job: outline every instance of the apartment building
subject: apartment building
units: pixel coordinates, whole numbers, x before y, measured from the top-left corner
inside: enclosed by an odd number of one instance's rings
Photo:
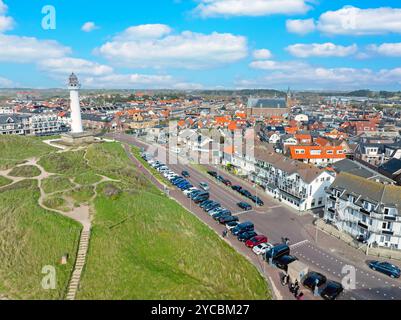
[[[325,206],[326,196],[326,189],[331,185],[335,178],[333,172],[317,168],[314,166],[290,159],[281,154],[274,152],[271,146],[260,145],[253,148],[253,154],[240,154],[236,152],[232,155],[231,164],[240,169],[242,173],[248,175],[249,179],[255,183],[263,187],[268,194],[299,211],[305,211]]]
[[[16,115],[0,115],[0,135],[24,135],[27,129],[28,131],[29,128],[29,118],[28,116]]]
[[[295,146],[289,146],[289,154],[292,159],[302,161],[305,163],[308,163],[320,166],[326,166],[342,160],[346,158],[346,150],[341,146],[306,146],[299,145]]]
[[[331,222],[340,230],[355,237],[362,235],[371,244],[394,249],[401,249],[401,187],[384,184],[346,173],[341,173],[337,177],[332,185],[327,191],[327,201],[324,215],[326,220]]]

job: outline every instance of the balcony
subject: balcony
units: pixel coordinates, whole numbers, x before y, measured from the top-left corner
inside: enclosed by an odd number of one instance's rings
[[[397,219],[397,217],[395,216],[383,216],[384,220],[391,221],[396,221]]]
[[[360,212],[366,215],[370,216],[371,214],[372,213],[363,208],[360,208]]]
[[[362,227],[364,229],[368,230],[368,226],[365,224],[359,221],[358,222],[358,226]]]
[[[388,235],[393,236],[394,234],[394,232],[393,231],[383,230],[382,233],[384,235]]]
[[[333,208],[328,208],[327,210],[332,213],[336,213],[335,209]]]

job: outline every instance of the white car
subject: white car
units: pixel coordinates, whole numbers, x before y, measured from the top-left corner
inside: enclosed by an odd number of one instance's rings
[[[252,249],[255,254],[257,255],[261,255],[266,253],[269,249],[273,248],[273,245],[269,243],[263,243],[261,244],[256,246]]]
[[[183,191],[183,192],[187,197],[192,191],[199,190],[197,188],[193,187],[191,188],[190,188],[186,190]]]
[[[235,228],[236,226],[240,224],[240,222],[236,221],[232,222],[230,222],[226,224],[226,229],[229,231]]]

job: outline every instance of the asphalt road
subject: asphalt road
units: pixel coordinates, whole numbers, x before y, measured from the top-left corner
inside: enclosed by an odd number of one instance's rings
[[[266,206],[255,208],[249,212],[241,212],[236,203],[243,201],[253,204],[250,200],[245,198],[230,188],[225,186],[213,178],[189,165],[179,164],[169,165],[169,168],[179,174],[184,170],[188,171],[191,176],[188,180],[197,188],[201,182],[207,182],[210,187],[211,199],[216,201],[233,212],[233,214],[238,215],[241,221],[253,221],[257,233],[266,235],[271,243],[280,243],[285,236],[291,240],[291,254],[296,256],[310,267],[310,270],[316,271],[326,275],[328,279],[341,282],[346,273],[343,266],[354,266],[356,273],[356,289],[345,291],[340,300],[401,300],[401,281],[392,279],[369,269],[366,262],[367,258],[360,252],[350,247],[345,246],[337,240],[319,231],[316,243],[316,229],[312,226],[313,219],[311,215],[299,216],[297,212],[263,193],[258,191],[258,195],[264,202]],[[123,135],[112,135],[111,137],[123,142],[146,148],[147,145],[131,136]],[[238,184],[255,194],[254,190],[250,184],[233,177],[214,168],[221,175],[231,180],[233,184]],[[263,262],[255,261],[254,253],[244,251],[244,245],[234,245],[240,251],[250,256],[257,265]],[[185,206],[193,211],[196,206],[189,200],[183,200]],[[212,219],[202,212],[205,217],[201,219],[208,223],[210,222],[204,219]]]

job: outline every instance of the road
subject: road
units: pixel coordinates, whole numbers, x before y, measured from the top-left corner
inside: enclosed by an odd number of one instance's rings
[[[250,202],[231,188],[225,186],[198,169],[190,165],[180,164],[173,164],[168,167],[179,174],[184,170],[188,171],[191,176],[188,180],[196,187],[202,182],[207,182],[210,187],[211,198],[230,210],[235,214],[239,216],[241,221],[253,221],[257,233],[266,235],[271,243],[280,243],[285,236],[291,240],[291,254],[295,255],[303,262],[310,266],[310,269],[324,274],[331,280],[341,282],[346,273],[345,266],[351,266],[355,268],[356,274],[356,289],[347,291],[339,298],[345,300],[401,300],[401,281],[392,279],[369,269],[367,265],[367,257],[361,252],[346,245],[339,240],[331,237],[319,231],[316,238],[316,230],[313,224],[313,217],[309,215],[300,216],[297,212],[263,193],[258,191],[258,196],[265,202],[265,206],[244,213],[235,205],[241,201]],[[197,212],[202,220],[210,225],[210,219],[214,224],[214,228],[221,232],[224,228],[218,225],[201,210],[187,198],[183,197],[182,199],[178,199],[182,204],[193,212]],[[147,148],[146,144],[129,135],[119,134],[110,136],[119,141],[132,144],[140,147]],[[238,251],[247,255],[257,265],[265,269],[264,263],[255,260],[255,255],[237,241],[231,241]],[[220,170],[219,174],[254,193],[252,185]],[[214,168],[206,166],[207,170]],[[277,269],[273,272],[278,273]]]

